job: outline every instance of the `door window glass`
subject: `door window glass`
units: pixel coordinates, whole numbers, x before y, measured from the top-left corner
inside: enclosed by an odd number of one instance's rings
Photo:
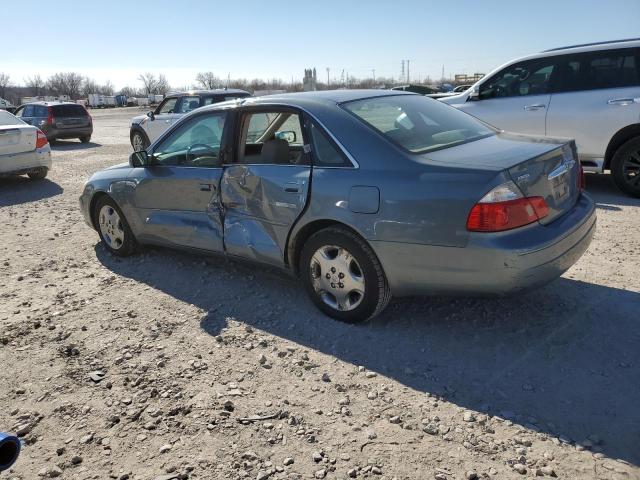
[[[248,164],[297,164],[306,163],[306,155],[302,152],[303,138],[299,114],[287,112],[260,112],[246,114],[243,123],[243,130],[239,147],[238,162]]]
[[[200,98],[197,96],[185,96],[187,97],[182,97],[178,108],[177,112],[182,114],[187,113],[195,109],[200,107]]]
[[[506,68],[481,85],[479,95],[481,99],[512,97],[532,95],[545,94],[549,92],[550,79],[554,69],[554,64],[552,60],[542,61],[536,61],[519,63]]]
[[[625,49],[623,50],[588,52],[584,54],[570,55],[561,58],[558,65],[558,76],[554,91],[563,92],[636,86],[640,85],[640,75],[638,63],[638,52],[633,49]]]
[[[311,123],[310,133],[311,132],[312,149],[314,154],[314,161],[316,166],[334,167],[351,166],[351,164],[332,142],[322,130],[321,128],[314,123]]]
[[[219,156],[220,146],[225,124],[226,112],[216,112],[210,114],[197,116],[179,127],[160,143],[153,153],[154,164],[176,166],[176,165],[192,167],[213,167],[220,166]]]
[[[178,98],[169,98],[164,101],[158,108],[156,114],[170,114],[175,112],[176,105]]]

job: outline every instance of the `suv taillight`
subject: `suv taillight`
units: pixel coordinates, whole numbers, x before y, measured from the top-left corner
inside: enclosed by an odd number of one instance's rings
[[[54,121],[53,120],[53,111],[52,107],[48,107],[48,111],[47,124],[52,125],[53,125]]]
[[[37,131],[36,148],[38,149],[43,147],[47,145],[48,141],[46,136],[42,131],[38,129]]]
[[[513,182],[510,181],[495,188],[481,199],[470,211],[467,221],[467,230],[479,232],[496,232],[508,230],[530,224],[548,215],[549,209],[543,197],[524,197],[518,188]]]

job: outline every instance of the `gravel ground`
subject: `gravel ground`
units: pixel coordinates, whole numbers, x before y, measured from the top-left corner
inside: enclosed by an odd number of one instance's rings
[[[47,180],[35,183],[24,178],[0,180],[0,430],[18,432],[26,443],[22,455],[6,478],[23,480],[54,477],[69,479],[276,479],[329,478],[423,479],[524,478],[549,475],[567,479],[640,479],[640,201],[619,194],[608,177],[588,176],[588,190],[598,202],[598,229],[592,245],[582,259],[558,281],[528,294],[504,299],[422,298],[396,299],[382,316],[364,326],[349,326],[327,319],[317,312],[296,282],[280,272],[213,257],[202,257],[155,248],[128,259],[113,258],[98,243],[98,235],[83,223],[77,203],[84,181],[94,170],[125,161],[130,152],[128,122],[138,109],[95,111],[92,144],[65,141],[53,147],[54,167]]]

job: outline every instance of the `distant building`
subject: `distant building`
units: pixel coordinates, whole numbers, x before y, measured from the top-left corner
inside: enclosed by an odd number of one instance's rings
[[[312,69],[305,69],[305,73],[303,81],[303,91],[317,91],[317,80],[316,69],[314,68]]]
[[[473,75],[461,74],[457,74],[453,77],[456,84],[472,84],[476,82],[486,75],[483,73],[474,73]]]

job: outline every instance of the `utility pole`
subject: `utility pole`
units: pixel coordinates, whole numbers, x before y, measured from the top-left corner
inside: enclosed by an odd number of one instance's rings
[[[373,80],[374,86],[375,84],[375,69],[372,69]]]
[[[410,61],[411,60],[407,59],[407,83],[410,83]]]
[[[401,62],[401,82],[404,82],[405,80],[405,62],[403,59]]]
[[[444,81],[445,75],[445,68],[444,63],[442,67],[442,72],[441,81]]]

